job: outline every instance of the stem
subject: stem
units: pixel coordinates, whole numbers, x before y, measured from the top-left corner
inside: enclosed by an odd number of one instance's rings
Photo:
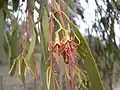
[[[56,90],[55,82],[55,78],[54,71],[52,68],[52,84],[54,89],[52,90]]]
[[[72,71],[72,67],[71,64],[72,64],[70,60],[69,65],[69,72],[71,85],[71,90],[74,90],[74,83]]]
[[[50,84],[51,76],[52,72],[51,74],[52,68],[51,64],[47,69],[46,74],[46,79],[47,89],[50,90]]]
[[[26,16],[26,29],[27,39],[29,40],[30,39],[28,31],[28,16]],[[29,14],[28,13],[28,15],[29,15]]]
[[[70,23],[72,23],[68,16],[61,10],[58,10],[54,12],[54,14],[58,12],[61,12],[66,18]]]
[[[33,61],[34,61],[34,65],[35,77],[36,85],[38,88],[38,90],[40,90],[41,86],[39,82],[38,75],[37,67],[35,59],[34,53],[32,53]]]
[[[59,24],[60,28],[62,28],[62,25],[59,21],[54,15],[53,13],[52,15],[53,17],[58,24]]]
[[[34,52],[33,50],[32,57],[34,62],[34,66],[35,76],[36,86],[38,89],[39,90],[40,90],[41,86],[39,82],[38,74],[36,62],[34,54]],[[28,16],[30,19],[30,23],[32,26],[31,25],[32,29],[33,30],[34,30],[34,26],[32,17],[30,16],[31,14],[30,13],[31,9],[26,10],[28,11]],[[28,40],[30,40],[30,37],[28,33],[28,32],[27,28],[26,31],[28,36]],[[28,20],[28,19],[27,18],[27,20]]]

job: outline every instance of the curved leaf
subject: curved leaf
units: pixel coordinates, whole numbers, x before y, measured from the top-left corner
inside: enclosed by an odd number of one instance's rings
[[[13,24],[12,37],[10,43],[11,50],[11,54],[10,67],[11,68],[14,62],[14,59],[18,58],[17,57],[17,48],[18,50],[17,43],[17,24],[16,20],[13,20]],[[13,76],[16,70],[16,62],[14,66],[14,67],[11,73],[9,74],[12,76]]]
[[[27,60],[29,60],[32,54],[35,47],[36,35],[34,30],[33,29],[33,34],[32,39],[30,43],[30,45],[27,56],[27,58],[26,56]]]
[[[93,57],[88,46],[87,42],[86,41],[77,28],[71,21],[70,24],[70,25],[73,30],[73,31],[77,36],[81,43],[80,48],[79,46],[77,53],[78,51],[78,55],[83,59],[84,63],[85,66],[88,74],[89,79],[91,83],[93,90],[104,90],[103,85],[102,85],[100,77],[97,66]]]
[[[0,42],[1,40],[0,45],[3,45],[4,41],[4,29],[5,23],[4,18],[3,9],[1,9],[0,12]]]
[[[21,72],[22,70],[21,75],[21,79],[23,83],[24,87],[25,86],[25,82],[26,74],[26,69],[25,60],[22,59],[21,62]]]
[[[47,88],[46,83],[46,71],[48,66],[49,65],[45,63],[48,61],[48,56],[49,58],[48,53],[49,55],[48,50],[49,36],[49,19],[47,13],[47,9],[46,11],[45,7],[42,8],[44,9],[43,16],[41,17],[42,19],[41,23],[42,21],[41,26],[41,35],[40,33],[41,39],[42,52],[42,56],[41,60],[42,58],[41,63],[41,72],[43,73],[41,73],[43,85],[42,90],[47,90],[46,86]]]
[[[30,71],[31,69],[32,74],[34,74],[34,68],[32,56],[35,46],[36,39],[36,35],[34,29],[33,31],[32,40],[31,40],[29,48],[28,53],[26,57],[26,61],[27,59],[26,63],[29,67]]]
[[[3,9],[0,9],[0,63],[1,63],[5,62],[6,58],[5,52],[3,44],[4,44],[4,31],[5,23],[4,18]]]

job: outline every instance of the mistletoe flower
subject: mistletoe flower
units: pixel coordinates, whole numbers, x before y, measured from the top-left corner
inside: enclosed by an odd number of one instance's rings
[[[60,57],[59,48],[60,48],[59,37],[58,33],[55,33],[56,38],[55,36],[55,42],[53,42],[50,44],[48,49],[50,53],[53,53],[53,57],[54,56],[56,61],[59,66],[60,62],[59,55]]]
[[[60,43],[61,47],[60,45],[60,51],[58,52],[62,53],[65,59],[66,64],[72,63],[75,64],[75,58],[76,54],[75,56],[76,52],[77,49],[80,44],[73,41],[75,40],[71,39],[70,38],[70,37],[67,30],[65,32],[65,36],[63,40],[62,39]]]
[[[74,83],[72,71],[72,66],[77,64],[75,62],[75,57],[76,55],[75,56],[76,52],[77,47],[81,44],[77,43],[76,43],[72,40],[71,40],[68,32],[66,29],[65,34],[65,36],[63,40],[62,39],[60,43],[61,47],[60,45],[60,51],[59,51],[63,56],[65,60],[66,64],[68,64],[69,73],[71,86],[71,90],[74,90]]]
[[[74,90],[74,83],[72,71],[72,67],[76,65],[76,60],[75,59],[76,55],[76,51],[78,47],[80,44],[73,41],[75,40],[71,39],[70,38],[68,31],[69,30],[64,30],[65,32],[64,36],[62,40],[59,40],[59,34],[57,31],[55,34],[55,42],[52,42],[49,47],[50,48],[48,48],[50,53],[52,53],[55,58],[56,61],[59,66],[60,62],[60,56],[63,56],[65,62],[68,66],[70,80],[71,86],[71,90]]]

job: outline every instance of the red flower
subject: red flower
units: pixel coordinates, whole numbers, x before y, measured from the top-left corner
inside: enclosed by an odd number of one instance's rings
[[[48,49],[50,53],[52,53],[55,58],[56,61],[59,66],[60,62],[59,55],[60,57],[59,50],[60,46],[57,42],[56,44],[51,44]]]
[[[56,35],[55,39],[55,43],[52,42],[49,47],[48,49],[49,49],[50,54],[52,54],[54,56],[57,63],[59,66],[60,60],[60,56],[63,56],[65,63],[68,64],[69,75],[70,77],[71,90],[74,90],[74,83],[72,71],[72,67],[76,65],[76,59],[75,61],[76,55],[76,51],[78,47],[80,44],[81,43],[77,43],[75,42],[71,39],[70,38],[70,37],[67,30],[65,30],[65,35],[63,39],[61,40],[59,40],[59,35],[56,31],[55,35]]]
[[[63,39],[61,42],[61,46],[60,51],[63,56],[65,60],[66,64],[68,64],[69,74],[70,78],[71,90],[74,90],[74,83],[72,71],[72,67],[77,64],[75,62],[76,50],[77,48],[80,44],[75,43],[73,40],[67,40],[66,43]],[[65,43],[64,44],[64,42],[65,42]]]

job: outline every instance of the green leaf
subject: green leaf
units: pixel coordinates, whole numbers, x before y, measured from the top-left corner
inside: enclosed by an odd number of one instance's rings
[[[38,14],[39,12],[40,17],[39,15],[40,19],[41,20],[44,13],[44,7],[47,2],[47,0],[40,0],[40,4],[39,2],[40,6],[40,8]]]
[[[30,45],[27,56],[27,58],[26,56],[27,60],[29,60],[32,54],[35,47],[36,35],[34,30],[33,29],[32,41],[31,39]]]
[[[3,48],[4,40],[4,31],[5,23],[4,18],[3,9],[0,9],[0,63],[4,62],[4,60],[6,60],[5,56],[6,58],[5,54],[4,47]]]
[[[48,65],[47,63],[49,55],[48,57],[49,53],[48,52],[49,36],[49,20],[47,12],[45,9],[46,8],[42,8],[44,9],[43,17],[42,15],[42,19],[41,23],[42,21],[41,28],[41,35],[40,33],[41,40],[42,52],[42,56],[41,60],[42,58],[41,63],[41,73],[42,71],[41,75],[43,84],[42,90],[47,90],[46,86],[47,88],[46,83],[46,72]]]
[[[10,43],[11,50],[11,54],[10,67],[11,68],[14,62],[14,59],[18,58],[17,57],[17,49],[18,49],[17,45],[18,47],[17,43],[18,39],[17,41],[17,24],[16,20],[13,20],[13,26],[12,33],[12,37]],[[16,70],[16,62],[14,66],[14,67],[11,73],[9,74],[12,76],[13,76]]]
[[[5,23],[4,18],[3,9],[1,9],[0,12],[0,46],[3,45],[4,41],[4,29]]]
[[[46,43],[49,43],[49,21],[48,14],[46,9],[44,9],[43,18],[42,19],[42,23],[43,31]]]
[[[21,75],[21,79],[23,83],[23,84],[25,88],[25,80],[26,76],[25,78],[26,72],[26,66],[24,61],[26,61],[22,59],[21,62],[21,72],[22,70]]]
[[[26,64],[28,64],[30,71],[31,69],[32,74],[34,74],[34,68],[32,56],[35,46],[36,38],[36,34],[34,30],[33,31],[32,40],[31,40],[29,48],[28,53],[26,57],[27,61]]]
[[[85,66],[88,74],[89,79],[91,83],[93,90],[104,90],[103,85],[102,85],[100,77],[97,66],[93,57],[88,46],[87,42],[86,41],[77,28],[71,21],[70,24],[70,25],[73,30],[73,31],[77,36],[79,39],[81,43],[81,44],[77,51],[80,57],[83,59],[84,63]]]
[[[4,7],[4,15],[5,13],[6,17],[4,17],[4,19],[8,16],[12,21],[12,16],[10,12],[7,7]]]
[[[5,31],[4,33],[4,48],[5,52],[10,59],[10,53],[11,55],[10,48],[10,40],[9,42],[10,36],[7,35]],[[9,38],[9,39],[8,40],[8,38]]]

